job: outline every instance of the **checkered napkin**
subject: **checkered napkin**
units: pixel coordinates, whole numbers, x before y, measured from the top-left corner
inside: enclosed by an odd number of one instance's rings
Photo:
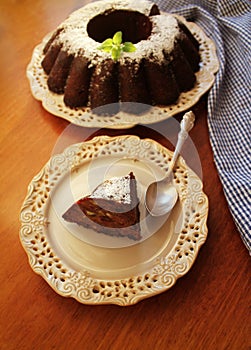
[[[217,74],[215,83],[209,93],[208,102],[208,123],[212,148],[216,165],[230,210],[244,243],[251,254],[251,100],[250,95],[251,81],[251,3],[247,0],[236,0],[232,1],[226,0],[155,0],[161,10],[182,15],[188,20],[197,23],[216,44],[218,57],[220,61],[220,68]]]

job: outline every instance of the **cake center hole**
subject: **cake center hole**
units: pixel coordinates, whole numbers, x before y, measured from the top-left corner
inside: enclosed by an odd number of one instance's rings
[[[136,11],[118,10],[114,11],[107,11],[102,14],[96,16],[90,20],[87,27],[87,31],[89,36],[96,41],[101,43],[108,38],[112,38],[115,33],[122,30],[123,37],[122,38],[123,42],[129,41],[135,44],[142,40],[146,40],[150,36],[152,29],[152,24],[149,18],[143,14]]]

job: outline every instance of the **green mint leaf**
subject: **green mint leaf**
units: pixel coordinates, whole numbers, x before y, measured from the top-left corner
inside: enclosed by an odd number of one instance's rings
[[[110,52],[113,46],[112,45],[108,45],[106,46],[102,45],[97,48],[98,49],[106,52]]]
[[[125,42],[122,49],[123,49],[124,52],[133,52],[137,49],[136,48],[131,42]]]
[[[112,45],[110,46],[106,46],[102,47],[102,51],[109,53],[111,52],[113,46]]]
[[[123,32],[119,31],[114,34],[113,38],[109,38],[103,41],[103,43],[96,49],[103,50],[104,52],[111,53],[112,60],[117,61],[120,57],[122,52],[133,52],[137,49],[136,48],[131,42],[128,42],[122,43],[122,33]]]
[[[97,48],[101,50],[107,51],[107,47],[110,47],[111,50],[113,44],[112,39],[107,39]]]
[[[106,39],[105,41],[103,41],[101,46],[108,46],[113,44],[113,40],[110,38]]]
[[[121,52],[121,48],[117,46],[113,46],[112,50],[111,51],[111,55],[113,60],[116,61],[120,58]]]
[[[119,31],[115,33],[112,40],[114,41],[112,42],[116,45],[120,45],[122,42],[122,33],[123,32]]]
[[[103,50],[107,52],[107,48],[110,47],[110,51],[111,50],[113,43],[112,39],[106,39],[98,48],[99,50]]]

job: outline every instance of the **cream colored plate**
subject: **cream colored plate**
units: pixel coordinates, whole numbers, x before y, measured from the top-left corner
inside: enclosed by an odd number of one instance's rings
[[[65,297],[72,297],[84,304],[98,304],[111,303],[121,305],[131,305],[143,299],[165,291],[174,285],[177,279],[187,273],[196,259],[199,249],[207,238],[207,228],[208,200],[202,189],[202,182],[186,164],[182,158],[179,159],[174,172],[174,179],[179,195],[179,200],[168,219],[148,238],[137,244],[120,248],[110,248],[93,245],[77,238],[75,234],[65,226],[60,216],[60,210],[64,211],[64,202],[82,193],[90,190],[104,178],[133,171],[137,179],[138,186],[143,188],[154,179],[162,177],[167,170],[171,157],[171,152],[151,139],[140,139],[135,136],[125,136],[113,137],[96,137],[90,141],[70,146],[62,154],[54,155],[29,185],[27,196],[21,209],[20,218],[21,222],[20,239],[29,259],[32,269],[43,277],[56,292]],[[106,163],[107,167],[103,174],[94,170]],[[141,192],[140,197],[142,202],[143,196]],[[80,181],[81,176],[84,182]]]
[[[212,40],[207,37],[200,27],[194,23],[185,21],[184,17],[176,16],[184,22],[199,42],[200,44],[201,66],[200,70],[196,73],[197,81],[195,87],[189,91],[181,94],[176,104],[163,107],[153,107],[145,113],[137,116],[121,112],[113,116],[107,116],[103,117],[95,114],[88,108],[79,108],[73,109],[66,106],[63,101],[63,95],[54,94],[48,90],[47,83],[47,76],[44,72],[41,63],[43,56],[43,48],[50,37],[51,33],[46,36],[43,40],[34,50],[31,61],[27,68],[27,76],[29,80],[32,93],[35,98],[41,101],[44,108],[55,116],[61,117],[69,121],[74,124],[86,127],[97,127],[118,128],[122,129],[131,127],[137,124],[150,124],[164,120],[176,114],[187,110],[197,103],[203,94],[209,90],[213,84],[215,79],[215,73],[218,71],[219,67],[215,46]]]
[[[154,168],[149,161],[140,162],[134,158],[122,157],[114,152],[113,156],[104,156],[95,158],[95,161],[89,161],[82,164],[62,179],[58,185],[57,190],[51,196],[54,212],[60,219],[62,216],[71,205],[79,199],[90,194],[96,187],[104,181],[115,176],[127,176],[131,168],[136,176],[140,215],[141,234],[142,238],[138,241],[125,237],[110,236],[94,232],[93,230],[87,229],[73,223],[68,223],[61,219],[61,222],[65,227],[69,231],[77,238],[89,244],[105,248],[122,248],[132,246],[141,243],[150,237],[161,228],[167,217],[153,217],[148,214],[144,204],[144,195],[146,192],[146,186],[157,178],[160,178],[163,174],[158,167]]]

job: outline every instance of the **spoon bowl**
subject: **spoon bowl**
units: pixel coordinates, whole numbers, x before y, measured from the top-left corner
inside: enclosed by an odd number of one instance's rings
[[[167,182],[166,179],[164,179],[157,182],[153,182],[147,189],[147,196],[146,205],[148,210],[152,216],[159,216],[164,215],[171,211],[175,204],[178,198],[178,194],[176,189],[173,183],[173,180]]]
[[[195,117],[192,111],[185,113],[180,124],[180,131],[178,135],[178,140],[168,171],[166,175],[162,180],[151,183],[147,189],[145,199],[145,205],[149,213],[153,216],[161,216],[166,214],[170,212],[174,206],[178,198],[178,193],[173,181],[173,169],[174,167],[183,145],[188,136],[189,131],[191,130],[194,124]]]

